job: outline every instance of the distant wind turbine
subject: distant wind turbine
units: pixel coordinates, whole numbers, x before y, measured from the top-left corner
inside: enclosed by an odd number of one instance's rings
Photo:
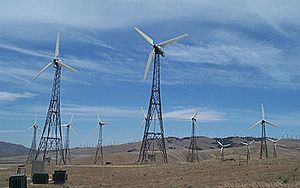
[[[251,129],[255,127],[260,124],[261,124],[262,128],[261,139],[260,158],[261,159],[262,159],[264,155],[267,160],[268,157],[268,153],[266,139],[267,141],[266,130],[266,125],[270,125],[274,127],[279,127],[279,126],[273,123],[268,120],[265,119],[265,114],[263,104],[261,104],[261,107],[262,119],[258,121],[249,128]]]
[[[228,147],[231,145],[229,144],[223,145],[221,142],[217,141],[217,143],[221,146],[220,151],[221,156],[221,160],[224,161],[224,148]]]
[[[277,142],[278,142],[282,139],[281,138],[277,140],[274,140],[270,138],[267,139],[273,143],[273,158],[277,158],[277,144],[276,146]]]
[[[250,145],[255,141],[253,140],[249,143],[245,142],[241,142],[241,144],[245,145],[247,148],[247,152],[248,158],[250,161],[250,154],[251,150],[250,149]]]

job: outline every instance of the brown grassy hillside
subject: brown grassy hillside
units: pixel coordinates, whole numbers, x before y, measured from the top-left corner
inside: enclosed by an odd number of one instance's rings
[[[95,187],[300,187],[300,142],[297,140],[283,140],[278,143],[278,159],[259,160],[259,148],[260,144],[257,140],[252,146],[251,160],[249,161],[249,165],[243,164],[239,166],[238,159],[238,155],[246,152],[246,148],[239,145],[240,141],[252,140],[248,138],[231,137],[222,140],[225,143],[231,143],[233,147],[224,150],[226,161],[222,162],[220,158],[219,150],[215,139],[203,137],[198,137],[200,162],[192,164],[185,161],[189,143],[189,138],[178,139],[173,137],[166,140],[169,164],[141,165],[135,164],[138,156],[139,147],[139,143],[134,143],[112,146],[108,146],[104,148],[104,161],[112,161],[112,165],[92,165],[94,157],[95,148],[76,148],[72,149],[72,165],[62,166],[48,166],[49,175],[57,168],[66,168],[69,175],[69,179],[66,185],[73,187],[91,188]],[[8,186],[8,176],[15,173],[18,164],[0,164],[0,182],[2,186]],[[17,156],[19,157],[0,158],[3,163],[11,161],[25,160],[26,156]],[[272,144],[268,143],[270,155],[272,158]],[[45,187],[58,187],[50,184]],[[28,166],[28,172],[30,175],[30,166]],[[43,187],[39,184],[33,187]]]

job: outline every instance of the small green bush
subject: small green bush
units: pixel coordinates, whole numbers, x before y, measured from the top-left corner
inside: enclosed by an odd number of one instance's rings
[[[282,176],[280,177],[279,178],[279,179],[282,183],[287,184],[289,181],[289,176]]]

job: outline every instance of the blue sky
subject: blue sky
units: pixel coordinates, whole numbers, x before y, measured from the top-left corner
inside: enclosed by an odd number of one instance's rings
[[[0,140],[23,144],[29,146],[31,142],[31,131],[23,132],[15,132],[10,130],[23,130],[32,125],[37,114],[39,126],[43,127],[50,96],[54,72],[51,68],[35,81],[31,78],[53,59],[56,33],[60,31],[60,58],[79,71],[74,73],[64,69],[62,73],[62,88],[61,95],[62,121],[66,123],[74,112],[73,126],[78,135],[71,135],[71,146],[96,143],[97,137],[94,128],[97,122],[96,112],[100,113],[103,120],[111,123],[104,130],[104,142],[108,144],[140,140],[144,129],[139,127],[143,117],[139,106],[147,107],[150,95],[151,77],[144,81],[143,76],[148,54],[152,48],[133,30],[136,26],[153,38],[155,42],[160,42],[185,33],[189,33],[188,37],[165,48],[166,57],[162,59],[162,103],[166,136],[186,137],[190,135],[191,122],[182,120],[190,117],[199,109],[197,134],[206,136],[259,135],[260,129],[249,130],[250,126],[260,118],[260,103],[265,104],[266,118],[281,126],[277,129],[268,127],[267,131],[270,136],[279,137],[287,134],[299,137],[300,107],[299,91],[300,87],[300,22],[299,1],[233,1],[203,1],[189,0],[184,2],[175,0],[153,1],[130,0],[126,1],[54,1],[23,1],[3,0],[0,7],[1,14],[0,19],[0,130]]]

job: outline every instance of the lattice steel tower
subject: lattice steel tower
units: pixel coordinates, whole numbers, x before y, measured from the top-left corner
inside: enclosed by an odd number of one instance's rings
[[[58,162],[62,162],[66,164],[63,148],[62,137],[61,125],[60,104],[60,89],[61,71],[61,67],[67,68],[73,71],[77,71],[76,70],[67,65],[62,61],[58,60],[59,50],[59,32],[57,36],[55,52],[53,61],[51,62],[42,69],[34,79],[36,78],[45,71],[51,66],[53,66],[55,70],[54,80],[52,90],[50,101],[46,118],[45,123],[37,152],[35,159],[38,159],[39,155],[42,154],[42,160],[49,163],[53,159],[55,160],[55,164],[58,164]]]
[[[268,153],[267,144],[266,139],[267,141],[266,132],[266,122],[263,120],[262,119],[261,126],[262,124],[261,140],[260,154],[260,158],[261,160],[264,156],[267,160],[268,158]]]
[[[73,132],[74,133],[75,133],[71,125],[72,121],[74,117],[74,115],[72,115],[70,120],[69,123],[61,125],[61,127],[66,127],[65,142],[64,148],[65,160],[67,163],[68,161],[70,165],[71,163],[71,159],[70,144],[70,128]]]
[[[193,163],[197,161],[198,163],[199,161],[198,151],[197,142],[197,138],[195,130],[197,121],[196,118],[196,117],[198,113],[197,111],[196,113],[192,118],[192,127],[191,140],[189,148],[189,152],[188,154],[187,161]]]
[[[154,55],[154,65],[152,81],[152,85],[151,94],[145,125],[144,134],[140,150],[138,162],[141,163],[152,162],[156,162],[156,156],[155,152],[157,146],[163,158],[163,162],[167,163],[168,161],[165,143],[164,130],[163,123],[161,102],[160,87],[160,56],[164,56],[164,52],[162,47],[174,42],[187,36],[187,34],[185,34],[158,44],[154,44],[153,40],[148,36],[137,28],[135,29],[153,48],[149,56],[144,76],[144,80],[146,79],[151,62]],[[158,130],[157,127],[157,123],[158,125]]]
[[[277,142],[281,140],[281,138],[277,140],[274,140],[270,138],[267,139],[273,143],[273,158],[277,158]]]
[[[37,152],[36,143],[36,135],[38,127],[37,122],[37,118],[35,118],[33,126],[32,125],[29,129],[33,128],[33,135],[31,147],[29,152],[28,155],[27,159],[25,163],[27,164],[32,162],[35,158]]]
[[[99,115],[97,113],[98,121],[96,129],[99,125],[99,132],[97,144],[97,147],[95,155],[94,164],[97,164],[99,160],[102,165],[104,163],[103,148],[103,136],[102,132],[103,128],[103,125],[108,124],[104,122],[101,122]]]
[[[260,124],[261,124],[262,127],[261,132],[261,140],[260,155],[260,159],[266,158],[267,160],[268,158],[268,152],[267,145],[266,126],[267,124],[272,126],[274,127],[278,127],[277,125],[273,123],[268,120],[265,119],[265,114],[263,106],[263,104],[261,104],[261,110],[262,116],[262,120],[257,121],[251,128],[253,128]]]

